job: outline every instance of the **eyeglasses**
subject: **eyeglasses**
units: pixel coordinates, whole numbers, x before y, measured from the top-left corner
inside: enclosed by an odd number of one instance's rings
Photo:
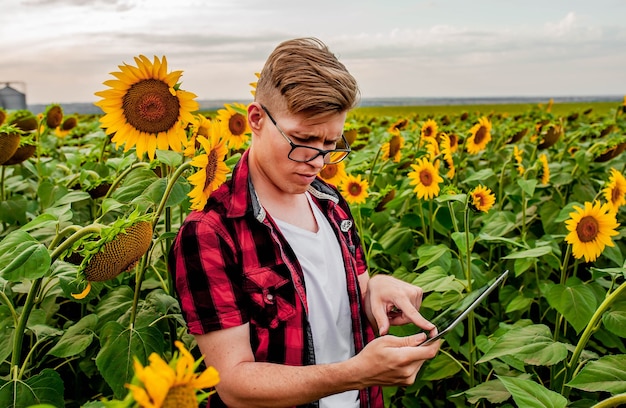
[[[261,106],[271,121],[291,147],[288,157],[291,160],[304,163],[309,162],[315,159],[319,156],[323,156],[324,162],[326,164],[335,164],[340,162],[346,158],[351,151],[351,149],[343,133],[340,141],[338,141],[335,149],[328,150],[324,150],[313,147],[293,143],[289,137],[284,133],[265,106],[261,104]]]

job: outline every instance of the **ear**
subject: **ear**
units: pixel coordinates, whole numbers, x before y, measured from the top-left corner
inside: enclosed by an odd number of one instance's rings
[[[261,123],[264,116],[260,104],[256,102],[252,102],[247,108],[249,125],[252,130],[257,131],[261,129]]]

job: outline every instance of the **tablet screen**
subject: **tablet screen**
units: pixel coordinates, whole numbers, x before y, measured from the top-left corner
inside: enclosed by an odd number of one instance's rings
[[[438,334],[428,339],[419,345],[426,345],[440,338],[454,328],[460,322],[488,295],[498,286],[502,283],[509,271],[507,270],[484,286],[471,292],[463,298],[460,302],[453,305],[431,320],[438,330]]]

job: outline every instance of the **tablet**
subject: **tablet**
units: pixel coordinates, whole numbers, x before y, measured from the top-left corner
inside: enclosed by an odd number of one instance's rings
[[[428,339],[418,345],[426,345],[440,338],[451,331],[455,327],[499,285],[501,284],[508,274],[509,270],[505,270],[503,273],[481,288],[473,291],[468,294],[458,303],[450,307],[430,321],[437,327],[438,334]]]

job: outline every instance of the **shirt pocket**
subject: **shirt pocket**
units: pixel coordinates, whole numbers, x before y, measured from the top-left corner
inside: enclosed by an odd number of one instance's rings
[[[288,268],[283,264],[274,266],[257,268],[249,271],[245,274],[244,285],[244,289],[248,294],[251,301],[250,308],[251,306],[250,315],[251,323],[272,329],[277,328],[280,324],[289,320],[296,314],[295,291],[292,281],[285,276],[290,276]]]

